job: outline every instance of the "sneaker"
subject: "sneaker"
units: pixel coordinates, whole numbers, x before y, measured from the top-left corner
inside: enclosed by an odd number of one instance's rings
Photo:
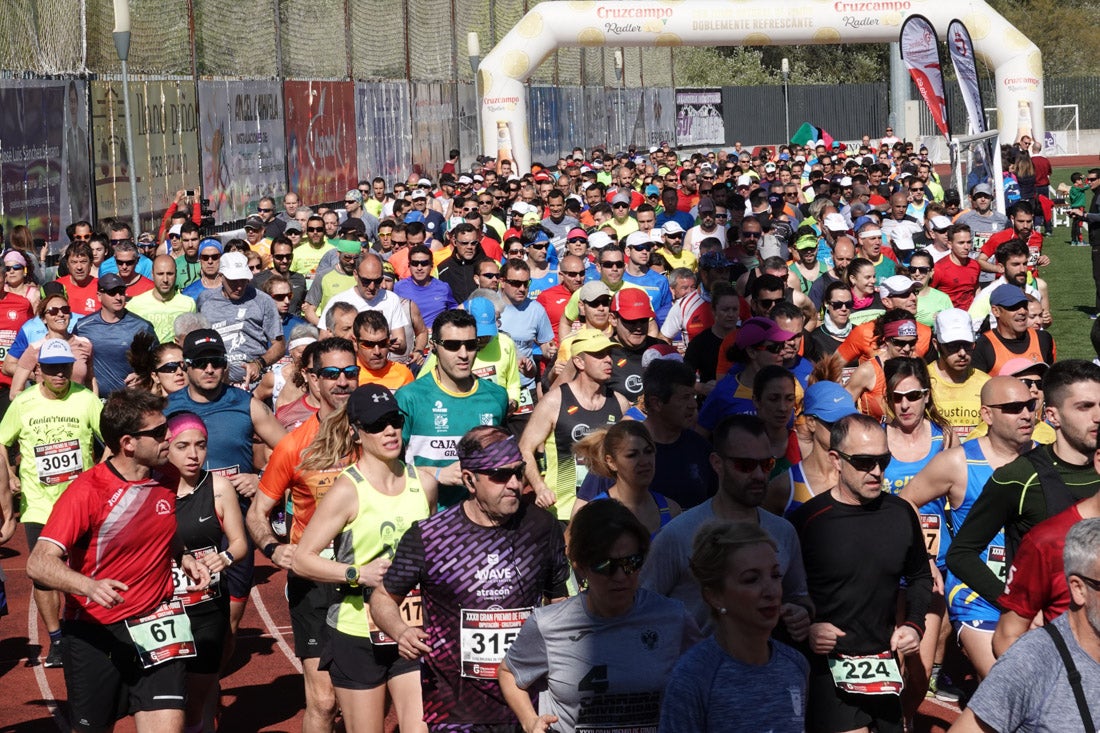
[[[63,667],[63,661],[60,647],[62,642],[57,643],[51,643],[48,653],[42,665],[47,668],[59,668]]]
[[[933,697],[937,700],[943,702],[959,702],[962,696],[962,691],[954,686],[951,681],[949,676],[941,672],[939,676],[934,676],[930,679],[928,696]]]
[[[275,535],[280,538],[286,538],[287,534],[287,530],[286,515],[280,511],[271,522],[272,529]]]

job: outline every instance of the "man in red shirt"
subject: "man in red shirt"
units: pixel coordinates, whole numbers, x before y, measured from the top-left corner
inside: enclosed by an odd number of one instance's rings
[[[970,228],[965,225],[954,224],[947,231],[950,252],[947,257],[943,257],[934,265],[931,286],[947,294],[955,308],[968,310],[974,298],[981,270],[977,261],[969,257],[973,238]]]
[[[92,252],[90,246],[84,242],[73,242],[66,250],[65,259],[69,274],[56,280],[65,288],[72,312],[81,315],[89,315],[100,308],[97,278],[91,275]]]
[[[30,303],[26,298],[17,294],[0,290],[0,362],[2,362],[24,323],[33,317],[34,313]],[[2,418],[10,402],[9,392],[12,382],[11,376],[0,371],[0,418]]]
[[[1064,572],[1063,552],[1067,533],[1074,524],[1083,519],[1100,517],[1100,494],[1097,494],[1040,523],[1025,535],[1011,566],[1004,591],[997,601],[1003,609],[993,637],[993,651],[998,658],[1021,636],[1028,631],[1034,618],[1041,612],[1045,623],[1049,623],[1070,609],[1070,593]],[[1100,464],[1094,457],[1094,464]]]
[[[176,538],[175,491],[155,469],[167,462],[168,446],[164,398],[135,388],[113,393],[102,410],[102,435],[112,457],[76,478],[58,500],[27,562],[27,574],[34,582],[63,591],[66,597],[63,656],[70,715],[75,730],[108,730],[120,719],[133,713],[138,731],[177,733],[183,731],[185,695],[184,658],[195,656],[195,645],[182,604],[173,600],[172,561],[174,557],[194,583],[188,590],[200,590],[210,583],[209,569],[184,551]]]
[[[571,297],[585,282],[585,264],[583,259],[577,255],[569,254],[559,260],[559,284],[540,292],[536,299],[543,307],[550,319],[551,324],[559,324],[566,305]],[[558,337],[555,332],[554,342],[558,344]]]
[[[132,241],[124,241],[116,244],[114,250],[114,257],[118,272],[117,273],[126,285],[126,296],[128,301],[141,294],[150,291],[155,287],[153,281],[137,272],[136,267],[140,256],[135,245]]]
[[[1008,208],[1007,213],[1009,219],[1010,227],[990,236],[982,247],[977,260],[983,271],[1003,274],[1003,267],[995,261],[996,249],[1003,243],[1012,239],[1018,239],[1026,243],[1030,251],[1029,267],[1043,267],[1050,264],[1049,256],[1042,255],[1043,236],[1039,232],[1034,230],[1034,209],[1028,201],[1020,201]]]

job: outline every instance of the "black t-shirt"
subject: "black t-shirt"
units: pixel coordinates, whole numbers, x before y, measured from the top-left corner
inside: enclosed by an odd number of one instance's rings
[[[989,330],[978,338],[972,358],[972,366],[988,373],[997,361],[997,356],[993,346],[992,339],[997,338],[1005,349],[1011,353],[1023,355],[1029,348],[1031,329],[1022,336],[1014,339],[1008,339]],[[1049,332],[1038,329],[1035,333],[1038,340],[1038,346],[1045,362],[1049,364],[1054,363],[1054,343],[1053,338]]]
[[[684,361],[698,373],[700,381],[707,382],[716,379],[716,372],[722,340],[709,327],[690,340],[684,355]]]
[[[646,335],[645,341],[638,349],[630,349],[617,343],[612,350],[612,373],[608,383],[609,387],[626,397],[629,402],[634,403],[641,399],[643,388],[642,375],[644,371],[641,363],[643,354],[648,347],[663,343],[660,339]]]

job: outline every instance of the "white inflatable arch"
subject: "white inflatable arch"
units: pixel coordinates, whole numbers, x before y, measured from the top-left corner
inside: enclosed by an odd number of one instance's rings
[[[1041,140],[1044,132],[1042,59],[1038,47],[982,0],[727,0],[649,0],[617,1],[573,0],[541,3],[531,9],[482,61],[479,70],[483,154],[494,156],[508,149],[518,170],[528,171],[531,163],[525,82],[556,49],[566,47],[648,47],[881,43],[898,41],[901,25],[907,14],[925,15],[943,38],[951,19],[960,19],[971,32],[977,58],[995,71],[998,126],[1002,141],[1014,141],[1020,115],[1030,107],[1033,135]]]

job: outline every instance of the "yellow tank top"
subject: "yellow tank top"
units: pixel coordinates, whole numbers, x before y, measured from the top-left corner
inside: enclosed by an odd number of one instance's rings
[[[981,423],[980,410],[980,391],[985,382],[990,379],[989,375],[979,370],[974,369],[963,383],[958,384],[944,377],[937,366],[933,364],[929,369],[932,394],[935,405],[959,438],[964,438]]]
[[[413,522],[429,517],[428,502],[414,467],[410,464],[405,466],[405,490],[394,496],[387,496],[374,489],[353,464],[340,474],[350,479],[356,488],[359,511],[355,518],[346,525],[334,541],[334,557],[338,562],[362,566],[380,556],[392,557],[401,538]],[[370,637],[371,627],[363,592],[345,593],[340,601],[329,608],[327,619],[328,625],[350,636]]]

